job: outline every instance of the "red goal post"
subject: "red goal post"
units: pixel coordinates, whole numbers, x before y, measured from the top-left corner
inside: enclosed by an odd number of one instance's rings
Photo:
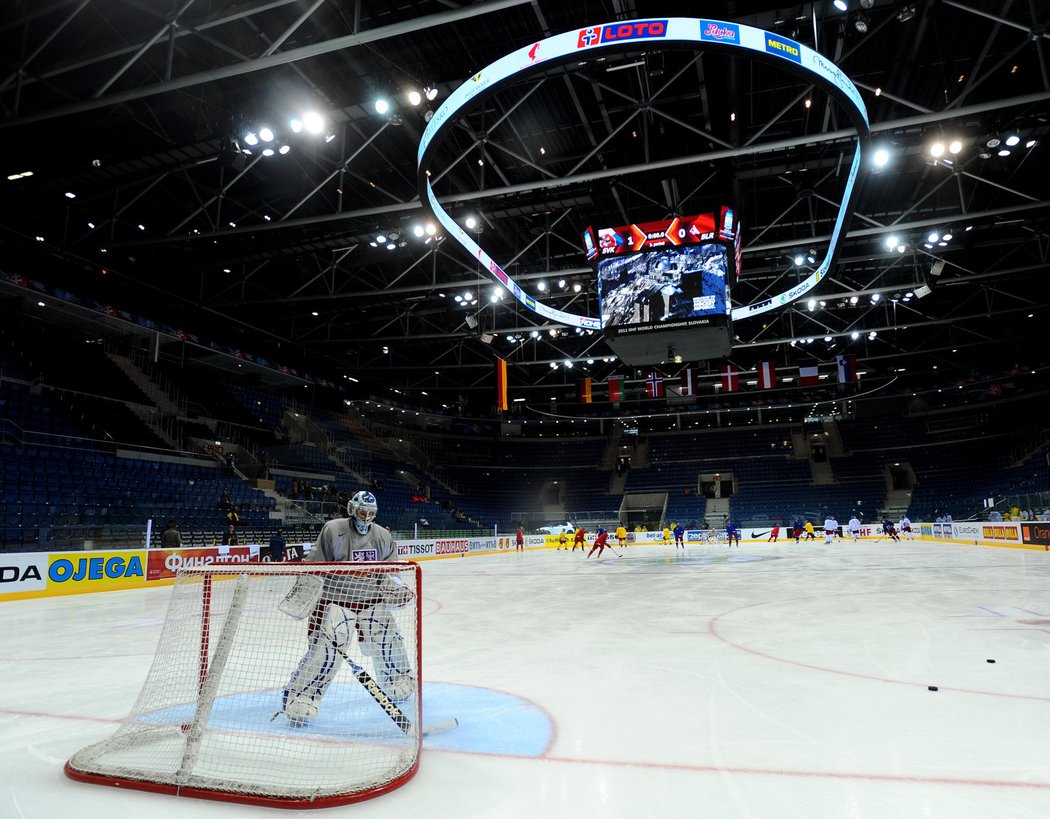
[[[80,781],[192,797],[298,809],[341,805],[379,796],[405,784],[418,770],[422,739],[421,571],[417,563],[365,563],[243,564],[180,569],[173,589],[154,660],[133,709],[113,735],[74,754],[65,766],[66,775]],[[307,650],[308,629],[324,629],[321,612],[337,611],[348,638],[325,656],[337,666],[315,716],[306,724],[290,722],[283,713],[283,693]],[[413,691],[396,699],[383,689],[383,674],[362,638],[361,618],[382,618],[384,632],[400,640],[413,671]],[[321,597],[310,619],[297,619],[278,609],[291,591],[313,582]]]

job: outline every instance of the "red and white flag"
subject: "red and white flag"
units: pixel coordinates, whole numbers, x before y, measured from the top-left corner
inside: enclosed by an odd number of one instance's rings
[[[681,372],[681,381],[680,394],[683,396],[691,396],[696,394],[696,383],[693,369],[687,368]]]
[[[646,396],[649,398],[656,398],[663,397],[664,391],[663,377],[660,373],[654,371],[647,376],[645,384],[646,390]]]
[[[799,368],[799,382],[800,386],[813,386],[819,384],[819,371],[817,366],[806,366]]]
[[[776,384],[775,368],[772,362],[761,362],[758,366],[757,370],[758,376],[758,385],[760,389],[771,389],[775,388]]]
[[[734,364],[726,364],[721,366],[720,370],[721,374],[721,384],[723,392],[735,392],[739,390],[739,370]]]

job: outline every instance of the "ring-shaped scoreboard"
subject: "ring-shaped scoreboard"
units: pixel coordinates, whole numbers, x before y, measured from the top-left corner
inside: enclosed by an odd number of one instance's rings
[[[852,213],[859,193],[857,182],[863,155],[870,133],[866,109],[858,89],[837,65],[817,51],[777,34],[738,23],[695,18],[663,18],[613,22],[565,32],[523,47],[479,70],[451,94],[435,113],[424,132],[417,153],[418,182],[421,200],[450,236],[454,238],[525,307],[548,320],[569,326],[598,330],[603,328],[601,318],[577,315],[554,308],[525,293],[513,278],[477,244],[473,237],[443,208],[431,184],[431,161],[444,136],[461,115],[510,84],[560,64],[585,64],[589,59],[613,51],[658,50],[661,46],[681,48],[684,43],[769,63],[800,76],[825,91],[845,109],[858,135],[839,211],[825,255],[809,276],[785,291],[752,304],[731,309],[732,320],[754,316],[789,304],[814,288],[833,266],[843,231]]]

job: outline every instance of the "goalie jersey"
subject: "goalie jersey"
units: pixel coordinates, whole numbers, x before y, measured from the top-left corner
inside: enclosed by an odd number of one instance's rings
[[[326,523],[319,534],[308,556],[310,562],[370,562],[394,560],[394,545],[390,531],[374,522],[365,535],[358,533],[348,518],[337,518]],[[379,577],[370,575],[354,576],[341,575],[325,577],[322,597],[329,601],[347,603],[372,604],[376,603],[377,585],[382,586],[385,581]]]

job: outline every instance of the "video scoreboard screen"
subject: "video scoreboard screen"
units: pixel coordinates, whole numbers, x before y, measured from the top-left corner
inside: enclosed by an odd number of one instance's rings
[[[627,364],[651,364],[678,358],[688,361],[725,356],[731,347],[729,329],[731,308],[730,293],[733,272],[738,270],[741,238],[733,209],[723,206],[719,212],[596,230],[589,228],[583,236],[589,259],[596,261],[603,331],[610,346]]]

